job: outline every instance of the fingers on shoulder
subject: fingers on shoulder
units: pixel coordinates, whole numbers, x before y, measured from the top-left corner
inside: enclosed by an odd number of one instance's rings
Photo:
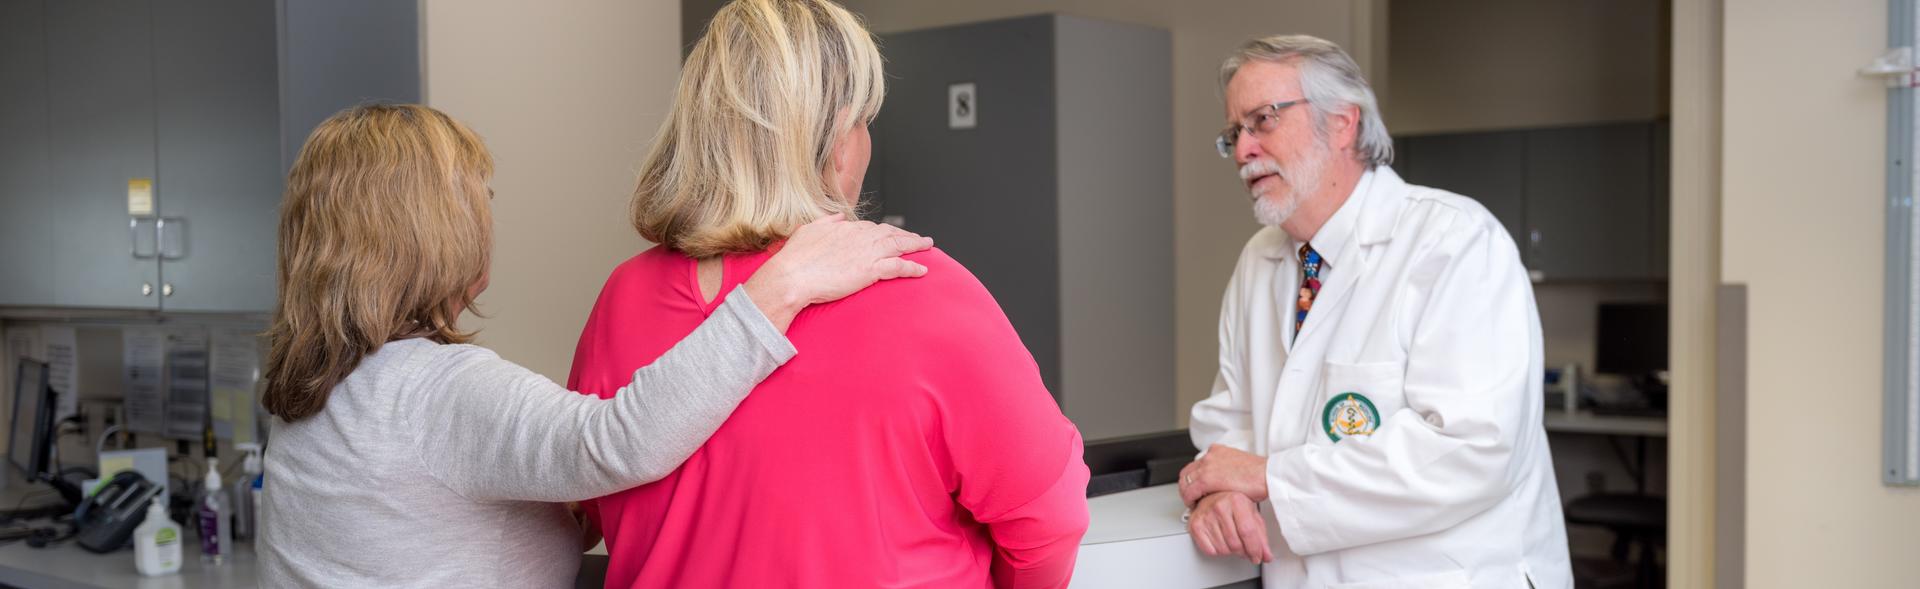
[[[925,266],[915,262],[895,257],[883,259],[877,262],[876,269],[880,279],[908,278],[924,276],[928,270]]]

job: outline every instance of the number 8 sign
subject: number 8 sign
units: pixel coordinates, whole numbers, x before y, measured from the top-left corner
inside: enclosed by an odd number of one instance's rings
[[[974,129],[977,125],[977,95],[974,83],[961,83],[949,85],[949,90],[947,115],[950,129]]]

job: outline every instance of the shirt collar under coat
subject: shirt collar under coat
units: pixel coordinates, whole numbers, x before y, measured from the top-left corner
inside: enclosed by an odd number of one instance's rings
[[[1321,254],[1329,268],[1340,265],[1345,248],[1350,241],[1357,240],[1359,246],[1369,246],[1390,241],[1399,207],[1389,205],[1390,199],[1405,192],[1407,184],[1388,166],[1377,166],[1365,173],[1358,181],[1346,202],[1332,215],[1311,240],[1314,250]],[[1296,257],[1302,243],[1288,236],[1284,239],[1270,240],[1261,254],[1268,258],[1275,259]]]

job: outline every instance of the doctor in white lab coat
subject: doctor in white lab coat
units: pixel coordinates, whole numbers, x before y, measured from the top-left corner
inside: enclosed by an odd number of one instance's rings
[[[1370,88],[1349,56],[1332,43],[1306,36],[1278,36],[1248,42],[1222,66],[1229,126],[1219,140],[1221,151],[1238,165],[1263,228],[1245,246],[1221,304],[1219,371],[1210,397],[1192,407],[1191,433],[1203,456],[1184,470],[1178,484],[1191,510],[1190,531],[1201,552],[1262,562],[1265,588],[1568,588],[1572,583],[1561,507],[1542,422],[1542,339],[1532,288],[1513,241],[1493,215],[1471,198],[1405,183],[1390,167],[1391,143]]]

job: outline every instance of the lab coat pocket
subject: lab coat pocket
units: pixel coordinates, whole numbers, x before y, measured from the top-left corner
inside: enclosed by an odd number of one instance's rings
[[[1313,414],[1318,421],[1317,428],[1331,444],[1346,438],[1368,436],[1381,426],[1384,420],[1404,406],[1404,362],[1343,363],[1326,362],[1320,405]]]
[[[1443,573],[1355,583],[1330,584],[1327,589],[1471,589],[1471,578],[1465,570],[1455,570]]]

